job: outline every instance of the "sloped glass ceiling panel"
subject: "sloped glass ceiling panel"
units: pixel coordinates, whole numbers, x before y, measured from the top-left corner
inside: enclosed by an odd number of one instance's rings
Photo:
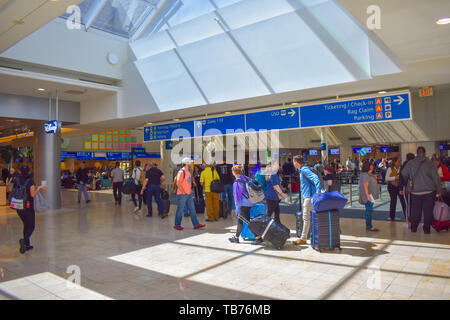
[[[91,27],[110,33],[124,37],[129,38],[134,34],[151,15],[155,13],[157,7],[161,2],[161,0],[86,0],[78,5],[81,11],[81,23],[85,26],[91,17],[95,18],[92,23]],[[60,17],[67,19],[72,15],[66,13]]]
[[[140,27],[143,22],[155,9],[154,7],[158,1],[130,0],[109,0],[103,8],[93,23],[92,26],[98,29],[128,38]]]
[[[136,65],[143,79],[149,78],[148,87],[160,107],[164,111],[267,95],[368,79],[372,77],[376,68],[378,74],[389,74],[401,71],[395,61],[382,69],[376,67],[379,61],[392,61],[392,55],[387,54],[385,48],[373,49],[374,43],[365,29],[335,0],[171,0],[169,9],[158,15],[155,29],[144,32],[143,37],[129,44],[137,59]],[[172,62],[164,64],[170,71],[153,62],[157,55],[158,59]],[[164,72],[171,73],[171,81],[156,79],[155,74],[165,78]],[[170,85],[182,84],[182,91]]]
[[[81,22],[84,26],[86,23],[87,17],[89,16],[89,12],[95,7],[96,3],[99,0],[86,0],[81,3],[77,6],[80,8],[81,14]],[[66,13],[61,16],[61,17],[65,19],[67,19],[72,16],[72,13]]]

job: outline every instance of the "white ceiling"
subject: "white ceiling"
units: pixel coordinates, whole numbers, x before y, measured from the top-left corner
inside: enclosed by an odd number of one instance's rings
[[[54,76],[40,74],[32,72],[12,70],[0,67],[0,93],[47,98],[50,92],[55,98],[56,90],[59,90],[59,99],[67,101],[80,102],[92,98],[100,97],[116,93],[120,89],[116,87],[75,80]],[[83,92],[81,95],[75,95],[64,92],[71,90]],[[38,91],[38,87],[46,90],[44,91]]]
[[[450,17],[450,0],[375,0],[336,0],[344,7],[364,26],[366,26],[368,17],[367,8],[371,5],[378,5],[381,10],[381,29],[373,31],[405,64],[426,60],[430,60],[450,56],[450,25],[437,25],[436,21],[442,18],[446,18]]]
[[[59,16],[65,12],[68,6],[81,3],[84,0],[58,0],[54,1],[50,0],[0,0],[0,53],[1,53],[25,37],[38,29]],[[22,21],[22,24],[15,23],[14,21]]]

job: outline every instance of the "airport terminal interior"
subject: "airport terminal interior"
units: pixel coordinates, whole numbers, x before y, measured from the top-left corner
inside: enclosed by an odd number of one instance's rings
[[[0,300],[450,300],[450,1],[444,0],[0,0]]]

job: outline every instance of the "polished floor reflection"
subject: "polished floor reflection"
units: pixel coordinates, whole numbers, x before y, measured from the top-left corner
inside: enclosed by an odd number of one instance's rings
[[[33,294],[26,295],[27,290],[14,290],[21,299],[188,299],[196,300],[211,299],[450,299],[450,233],[411,234],[401,222],[377,221],[373,223],[382,231],[375,233],[366,233],[363,219],[342,219],[342,253],[319,253],[306,246],[294,246],[291,241],[280,252],[271,247],[255,246],[249,243],[231,244],[227,240],[236,223],[235,218],[207,224],[206,230],[194,230],[189,219],[183,218],[184,231],[173,230],[174,206],[168,219],[150,218],[134,215],[132,203],[124,200],[122,207],[115,206],[110,194],[92,193],[92,203],[78,205],[75,192],[63,191],[63,209],[38,215],[37,228],[32,238],[35,249],[22,256],[17,250],[22,226],[16,214],[7,208],[0,208],[0,298],[2,290],[10,290],[37,283],[39,288],[32,289]],[[75,267],[80,269],[81,288],[67,290],[66,279],[70,281]],[[282,214],[282,222],[293,230],[295,226],[295,216]],[[206,218],[199,215],[200,223]]]

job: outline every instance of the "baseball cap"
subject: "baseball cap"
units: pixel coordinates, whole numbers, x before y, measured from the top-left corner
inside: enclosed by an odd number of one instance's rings
[[[183,165],[193,163],[193,159],[192,161],[191,159],[187,157],[183,159],[182,162]]]

